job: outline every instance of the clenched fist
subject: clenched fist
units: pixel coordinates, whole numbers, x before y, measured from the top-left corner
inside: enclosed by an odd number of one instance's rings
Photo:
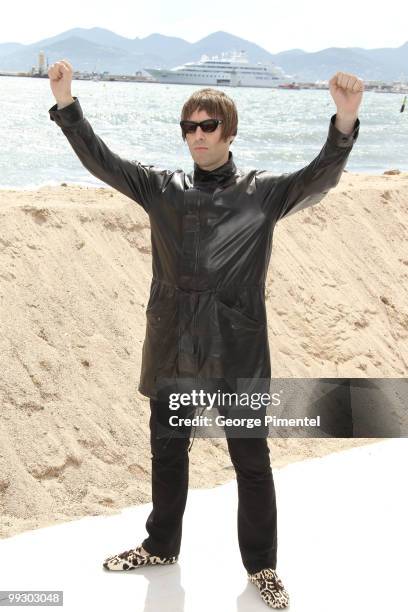
[[[336,105],[338,113],[344,116],[357,116],[358,110],[361,103],[364,89],[364,82],[354,74],[339,71],[329,80],[329,89],[332,97]]]
[[[59,104],[67,104],[72,102],[73,100],[71,92],[71,86],[73,74],[73,69],[71,64],[66,60],[60,60],[51,65],[48,70],[48,74],[50,81],[51,90],[56,100]]]

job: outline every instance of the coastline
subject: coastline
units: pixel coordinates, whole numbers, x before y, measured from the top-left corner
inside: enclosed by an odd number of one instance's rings
[[[65,187],[74,188],[78,187],[97,190],[110,189],[110,187],[90,175],[89,179],[84,181],[72,180],[62,181],[57,179],[44,182],[37,184],[33,183],[27,186],[11,185],[0,185],[0,194],[7,192],[36,192],[42,189],[52,189]],[[400,176],[408,175],[408,170],[392,169],[374,171],[368,168],[357,172],[353,172],[346,169],[343,173],[356,177],[375,179],[391,176]],[[191,167],[190,169],[185,172],[191,171]]]

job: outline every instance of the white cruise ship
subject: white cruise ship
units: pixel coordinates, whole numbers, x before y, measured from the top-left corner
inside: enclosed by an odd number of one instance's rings
[[[206,85],[212,86],[216,85],[238,87],[278,87],[283,84],[288,84],[293,80],[291,75],[285,75],[282,69],[272,63],[250,63],[245,51],[224,53],[220,56],[209,57],[204,54],[198,62],[188,62],[182,66],[178,66],[169,70],[161,69],[144,69],[159,83]]]

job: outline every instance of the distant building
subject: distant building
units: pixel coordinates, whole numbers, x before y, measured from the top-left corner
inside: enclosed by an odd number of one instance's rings
[[[38,73],[41,74],[45,74],[48,70],[48,68],[44,51],[40,51],[39,53],[38,60]]]

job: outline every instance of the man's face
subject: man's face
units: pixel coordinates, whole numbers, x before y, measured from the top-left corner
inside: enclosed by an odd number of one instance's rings
[[[190,152],[193,159],[202,169],[210,171],[222,165],[228,161],[230,142],[234,136],[230,136],[225,143],[221,138],[222,124],[219,124],[214,132],[210,133],[204,133],[199,125],[194,133],[186,133],[186,141],[189,147]],[[188,118],[189,121],[194,121],[198,122],[213,118],[222,118],[209,116],[205,110],[195,110]]]

